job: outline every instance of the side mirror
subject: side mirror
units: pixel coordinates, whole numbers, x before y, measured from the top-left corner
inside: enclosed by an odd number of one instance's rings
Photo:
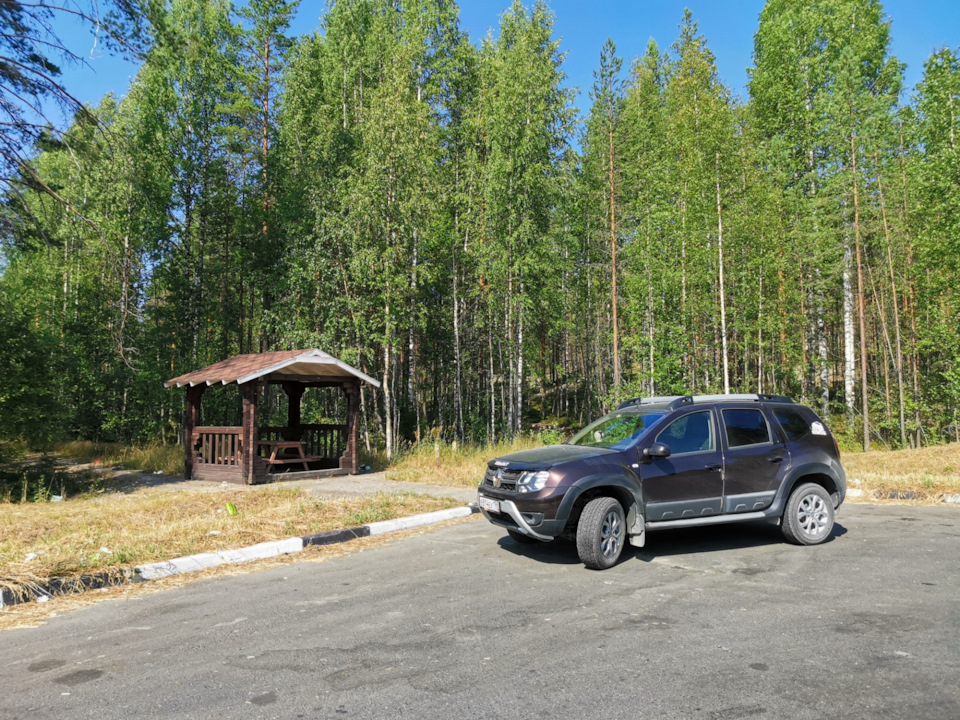
[[[662,443],[657,442],[650,446],[643,449],[642,453],[643,459],[650,460],[654,458],[665,458],[670,456],[671,452],[670,447]]]

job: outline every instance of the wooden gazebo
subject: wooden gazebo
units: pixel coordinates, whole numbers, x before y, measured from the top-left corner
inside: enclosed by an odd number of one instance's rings
[[[185,428],[185,478],[253,484],[272,481],[279,472],[292,479],[348,474],[358,471],[358,426],[361,382],[379,387],[379,382],[341,361],[317,349],[239,355],[167,381],[164,386],[186,387]],[[237,384],[242,398],[242,425],[238,427],[198,426],[203,393],[211,386]],[[302,424],[301,419],[301,400],[307,388],[341,388],[346,397],[347,416],[345,424]],[[269,384],[281,386],[288,399],[288,418],[286,427],[261,427],[258,423],[258,405],[261,387]]]

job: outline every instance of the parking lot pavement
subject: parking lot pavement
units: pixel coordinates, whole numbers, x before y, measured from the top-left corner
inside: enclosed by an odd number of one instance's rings
[[[728,526],[650,534],[647,548],[629,550],[621,563],[604,573],[584,570],[572,545],[518,545],[482,519],[466,522],[323,563],[305,562],[257,573],[203,582],[127,601],[107,602],[52,620],[44,627],[0,633],[0,718],[201,718],[535,718],[898,718],[953,720],[960,716],[960,513],[957,508],[853,505],[841,508],[834,538],[822,546],[802,548],[780,542],[778,529],[766,525]]]

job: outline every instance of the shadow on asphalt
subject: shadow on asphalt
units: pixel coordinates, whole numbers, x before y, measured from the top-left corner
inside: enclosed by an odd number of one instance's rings
[[[764,521],[656,531],[647,534],[645,548],[625,547],[620,563],[635,559],[649,563],[656,558],[693,554],[701,554],[753,548],[786,543],[779,528]],[[516,555],[547,564],[570,565],[580,564],[575,543],[564,539],[541,543],[519,543],[506,535],[497,542],[501,548]],[[829,543],[849,532],[841,523],[835,523],[831,536],[823,544]]]
[[[503,549],[516,555],[547,564],[568,565],[577,565],[581,564],[578,557],[575,543],[568,540],[558,539],[550,542],[520,543],[506,535],[498,541],[498,545]]]

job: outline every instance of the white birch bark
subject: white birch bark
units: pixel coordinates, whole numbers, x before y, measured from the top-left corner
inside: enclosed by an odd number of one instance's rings
[[[854,306],[852,252],[849,242],[845,239],[843,261],[843,321],[844,355],[843,362],[844,398],[848,422],[852,423],[855,415],[855,389],[856,363]]]
[[[393,423],[391,381],[391,355],[390,350],[391,344],[390,311],[389,302],[385,306],[386,334],[383,351],[384,365],[383,383],[385,426],[385,447],[387,460],[393,459]]]
[[[719,176],[719,153],[716,153],[716,195],[718,238],[719,293],[721,316],[721,335],[724,395],[730,393],[729,372],[728,338],[726,320],[723,241],[723,232],[721,198]]]
[[[522,421],[523,385],[524,360],[523,345],[524,321],[524,311],[522,300],[524,289],[523,283],[520,283],[520,290],[521,303],[518,314],[519,317],[518,324],[516,376],[515,377],[515,388],[516,404],[514,433],[519,433],[521,429]]]

